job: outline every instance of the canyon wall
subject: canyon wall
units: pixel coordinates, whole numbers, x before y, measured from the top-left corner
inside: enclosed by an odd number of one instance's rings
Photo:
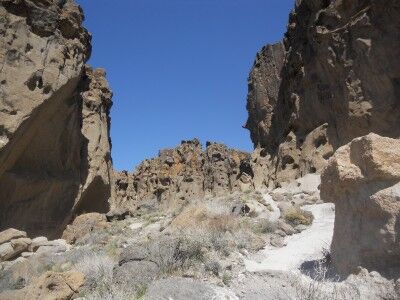
[[[110,124],[109,113],[112,95],[102,69],[94,70],[85,65],[91,53],[91,36],[82,25],[83,14],[79,6],[72,1],[43,0],[39,1],[27,0],[2,0],[0,4],[0,58],[2,62],[0,74],[0,229],[13,227],[24,230],[31,234],[58,235],[74,215],[81,212],[98,211],[106,212],[111,191],[111,165],[109,131]]]
[[[249,116],[245,126],[250,132],[257,154],[254,160],[262,159],[271,171],[265,174],[264,184],[273,186],[308,173],[320,172],[336,149],[357,137],[372,132],[397,139],[400,135],[400,59],[400,3],[395,0],[326,0],[322,1],[310,0],[297,0],[294,11],[290,14],[288,29],[283,42],[266,46],[258,53],[249,78],[249,88],[247,106]]]
[[[228,148],[221,144],[208,142],[204,151],[198,140],[182,141],[181,145],[173,149],[165,149],[160,151],[158,157],[143,161],[132,174],[125,171],[115,173],[115,197],[111,204],[111,214],[120,214],[128,211],[133,212],[138,209],[155,208],[159,206],[166,210],[173,210],[193,199],[201,199],[205,197],[223,195],[237,191],[243,191],[254,188],[252,168],[250,164],[250,154]]]

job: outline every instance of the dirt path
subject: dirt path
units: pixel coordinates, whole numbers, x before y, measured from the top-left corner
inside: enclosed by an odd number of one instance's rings
[[[285,271],[296,270],[303,262],[322,258],[322,253],[323,249],[329,249],[330,244],[332,239],[334,223],[334,208],[333,204],[326,203],[324,204],[317,204],[304,206],[303,209],[312,212],[314,216],[313,224],[307,229],[300,233],[285,238],[287,245],[281,248],[277,248],[269,246],[259,252],[258,256],[263,258],[257,261],[250,259],[245,260],[246,269],[251,272],[264,271]]]

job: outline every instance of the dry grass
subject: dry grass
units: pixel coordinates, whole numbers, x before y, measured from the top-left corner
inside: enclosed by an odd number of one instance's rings
[[[293,207],[285,212],[284,215],[285,220],[295,226],[300,224],[305,225],[311,225],[312,221],[313,221],[313,217],[312,213],[309,212],[301,209],[302,208],[297,207]]]

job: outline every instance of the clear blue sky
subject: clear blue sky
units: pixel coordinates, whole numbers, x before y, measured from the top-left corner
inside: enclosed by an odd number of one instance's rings
[[[84,10],[86,16],[85,25],[93,35],[93,52],[89,63],[95,67],[104,67],[114,95],[113,100],[111,133],[114,168],[132,170],[140,161],[157,155],[159,149],[176,146],[183,139],[199,138],[204,145],[207,140],[222,142],[231,147],[251,151],[252,147],[248,131],[240,127],[245,123],[247,116],[246,108],[247,78],[257,52],[263,45],[281,40],[286,29],[289,11],[293,8],[294,0],[77,0]]]

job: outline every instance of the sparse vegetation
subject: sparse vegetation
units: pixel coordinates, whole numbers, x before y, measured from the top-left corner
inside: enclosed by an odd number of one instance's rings
[[[222,276],[222,281],[225,285],[229,286],[232,280],[232,275],[230,273],[224,272]]]
[[[309,212],[301,209],[302,208],[297,207],[293,207],[288,210],[284,213],[284,219],[288,222],[295,226],[298,225],[311,225],[312,221],[313,221],[313,217],[312,213]]]
[[[139,300],[143,299],[146,294],[148,289],[147,285],[142,285],[138,287],[135,295],[135,300]]]
[[[277,225],[276,223],[266,219],[259,220],[259,221],[253,225],[253,229],[255,233],[265,234],[269,233],[273,233],[277,229]]]

